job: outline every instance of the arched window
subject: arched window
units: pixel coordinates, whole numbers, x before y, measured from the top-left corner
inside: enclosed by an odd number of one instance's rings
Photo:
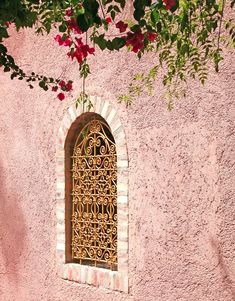
[[[59,129],[56,150],[56,215],[57,219],[56,226],[57,238],[56,249],[58,268],[58,273],[62,279],[124,292],[128,292],[128,244],[129,240],[128,229],[129,204],[128,197],[128,161],[127,146],[124,129],[116,111],[108,102],[98,97],[91,97],[93,107],[91,112],[85,107],[72,104],[65,113]]]
[[[110,128],[107,123],[100,115],[93,113],[85,113],[80,116],[69,130],[65,145],[65,152],[66,156],[65,160],[66,178],[65,182],[66,188],[66,210],[67,214],[66,221],[66,261],[87,265],[117,270],[117,166],[117,162],[115,142]]]

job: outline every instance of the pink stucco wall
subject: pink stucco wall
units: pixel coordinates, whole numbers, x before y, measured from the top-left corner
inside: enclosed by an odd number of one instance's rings
[[[235,147],[234,62],[235,56],[227,52],[219,74],[212,72],[204,89],[196,83],[191,84],[188,97],[177,102],[172,112],[167,112],[161,83],[156,83],[156,92],[153,97],[142,96],[128,109],[117,103],[116,96],[123,92],[129,80],[137,69],[145,70],[151,65],[152,57],[145,57],[139,62],[131,53],[97,54],[92,60],[92,75],[87,84],[87,90],[90,94],[102,97],[111,103],[117,111],[126,133],[129,158],[129,268],[130,294],[125,294],[63,280],[57,275],[56,251],[55,148],[58,129],[65,110],[78,94],[80,85],[77,64],[69,62],[63,52],[53,41],[53,34],[49,37],[36,37],[31,30],[18,34],[12,33],[12,37],[9,41],[9,48],[24,69],[56,75],[62,74],[77,81],[77,87],[70,99],[62,103],[55,99],[53,94],[44,92],[37,88],[33,90],[28,89],[25,83],[16,80],[12,81],[1,70],[0,75],[0,301],[56,301],[65,300],[90,301],[94,300],[121,301],[213,301],[235,301],[235,208],[234,204],[235,188]]]

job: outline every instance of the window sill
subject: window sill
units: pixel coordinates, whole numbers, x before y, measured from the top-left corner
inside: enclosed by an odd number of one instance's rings
[[[92,285],[96,287],[102,287],[104,288],[128,293],[128,277],[125,273],[121,273],[117,271],[111,271],[111,270],[94,267],[91,267],[83,265],[71,263],[66,264],[61,264],[59,271],[60,277],[66,280],[73,281],[84,284]]]

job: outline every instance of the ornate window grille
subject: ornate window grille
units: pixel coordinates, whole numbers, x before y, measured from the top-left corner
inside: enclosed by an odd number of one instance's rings
[[[96,114],[87,113],[82,123],[73,129],[73,139],[70,138],[70,146],[67,152],[67,175],[69,180],[67,186],[69,193],[67,193],[67,211],[66,252],[67,262],[73,262],[81,264],[117,270],[117,162],[115,142],[109,126],[102,117]]]

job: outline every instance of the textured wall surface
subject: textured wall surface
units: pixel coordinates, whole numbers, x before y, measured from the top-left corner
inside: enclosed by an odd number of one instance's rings
[[[140,62],[130,53],[102,54],[97,53],[92,59],[92,75],[87,83],[87,92],[95,96],[99,96],[110,102],[118,113],[126,132],[129,160],[129,271],[130,293],[126,294],[63,280],[57,275],[56,250],[55,148],[58,130],[65,111],[75,98],[81,85],[76,63],[70,63],[66,58],[65,52],[54,43],[52,35],[48,37],[36,37],[31,30],[15,34],[12,30],[12,36],[8,42],[10,52],[15,55],[17,62],[26,70],[47,73],[53,76],[62,75],[75,80],[77,86],[71,97],[62,103],[54,98],[54,94],[44,92],[37,88],[33,90],[28,89],[25,83],[10,79],[0,70],[0,252],[0,301],[60,301],[64,300],[91,301],[96,300],[119,301],[123,300],[132,301],[230,301],[235,300],[235,148],[234,55],[228,52],[218,75],[212,71],[204,88],[195,83],[191,84],[188,97],[177,102],[172,112],[167,111],[161,84],[156,83],[156,93],[151,97],[147,96],[141,97],[128,109],[117,103],[116,98],[127,86],[128,82],[136,70],[146,70],[153,60],[151,56],[143,58]]]

